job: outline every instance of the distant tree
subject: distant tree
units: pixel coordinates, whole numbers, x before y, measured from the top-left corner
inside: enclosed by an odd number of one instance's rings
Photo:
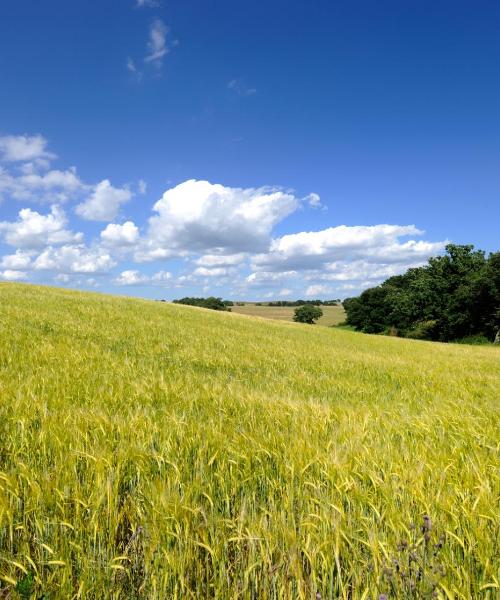
[[[182,299],[173,300],[173,303],[180,304],[195,306],[206,308],[214,310],[225,311],[229,311],[231,310],[221,298],[214,297],[202,298],[190,297],[180,298]]]
[[[302,323],[313,324],[323,315],[322,309],[317,306],[311,304],[307,304],[302,306],[295,309],[294,314],[294,321]]]

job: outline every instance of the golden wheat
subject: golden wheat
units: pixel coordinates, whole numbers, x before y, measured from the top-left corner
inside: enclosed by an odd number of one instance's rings
[[[468,347],[371,336],[318,327],[267,321],[188,307],[24,285],[0,284],[0,598],[158,599],[181,598],[335,599],[420,598],[494,599],[499,597],[499,388],[500,353],[496,347]]]

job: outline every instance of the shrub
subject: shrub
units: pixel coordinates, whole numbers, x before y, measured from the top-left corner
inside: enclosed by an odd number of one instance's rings
[[[428,340],[433,339],[433,333],[435,329],[436,325],[436,320],[428,320],[417,323],[411,330],[407,331],[405,337],[413,339]]]

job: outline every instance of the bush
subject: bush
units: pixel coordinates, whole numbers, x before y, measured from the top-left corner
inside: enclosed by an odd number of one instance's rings
[[[460,344],[479,345],[491,345],[492,342],[486,337],[481,335],[477,335],[475,336],[470,336],[460,339],[456,340],[456,343]]]
[[[310,324],[314,324],[323,314],[322,309],[314,305],[305,305],[295,309],[294,314],[294,321],[304,323]]]
[[[405,337],[412,339],[429,340],[433,340],[433,333],[435,329],[436,325],[436,320],[428,320],[417,323],[411,330],[407,331]]]

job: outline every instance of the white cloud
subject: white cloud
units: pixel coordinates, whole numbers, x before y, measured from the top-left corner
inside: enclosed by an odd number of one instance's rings
[[[158,214],[149,219],[148,233],[136,255],[138,261],[151,260],[189,253],[206,252],[210,254],[237,254],[241,252],[262,251],[268,249],[272,228],[298,207],[299,201],[292,194],[273,188],[244,189],[227,187],[205,181],[189,180],[165,192],[162,198],[152,207]]]
[[[166,38],[168,30],[165,24],[159,19],[155,19],[150,27],[148,47],[149,54],[144,59],[146,63],[150,63],[158,67],[161,66],[163,57],[169,52],[166,43]]]
[[[0,279],[8,281],[14,281],[27,279],[27,274],[24,272],[17,270],[3,270],[5,271],[0,271]]]
[[[325,209],[327,208],[322,204],[320,196],[316,193],[309,193],[304,199],[308,204],[311,208],[320,209],[326,210]]]
[[[142,275],[139,271],[135,270],[125,270],[114,280],[116,284],[122,286],[137,285],[141,285],[149,282],[149,277]]]
[[[235,274],[236,272],[235,268],[221,267],[214,267],[210,268],[204,267],[197,267],[193,272],[193,276],[208,277],[226,277]]]
[[[245,284],[254,288],[266,288],[270,287],[274,288],[279,287],[286,281],[297,278],[298,274],[296,271],[270,272],[259,271],[258,272],[254,272],[247,276],[245,280]]]
[[[382,280],[392,276],[396,275],[409,268],[420,266],[426,262],[418,257],[410,257],[416,258],[416,262],[412,262],[382,263],[378,264],[364,260],[348,261],[337,261],[326,265],[324,269],[319,273],[313,271],[311,275],[306,274],[305,278],[321,279],[323,281],[354,281]],[[433,254],[437,253],[442,248],[438,248]]]
[[[284,297],[290,297],[293,292],[292,290],[287,288],[282,288],[278,293],[279,296]]]
[[[117,264],[109,253],[102,248],[96,247],[88,248],[82,244],[80,245],[65,245],[57,248],[51,247],[46,248],[34,261],[33,266],[35,270],[47,270],[65,273],[79,273],[83,274],[96,273],[106,273]]]
[[[136,7],[140,8],[145,7],[151,7],[151,8],[159,6],[159,2],[156,0],[136,0]]]
[[[5,255],[1,258],[0,263],[0,267],[7,269],[12,269],[16,270],[29,268],[31,264],[31,258],[33,253],[19,250],[18,250],[13,254],[9,255]]]
[[[119,247],[128,246],[133,246],[139,240],[139,231],[136,225],[132,221],[128,221],[123,224],[108,224],[107,226],[100,234],[101,239],[106,245]]]
[[[31,175],[39,173],[43,171],[47,171],[50,166],[50,160],[43,158],[36,158],[33,160],[28,162],[24,162],[16,166],[23,175]]]
[[[269,252],[255,257],[253,262],[255,267],[262,270],[307,269],[318,269],[330,262],[338,260],[347,260],[364,259],[370,262],[403,262],[416,257],[426,258],[444,247],[444,242],[434,243],[409,241],[404,243],[397,241],[400,237],[424,234],[413,225],[404,226],[383,224],[371,226],[340,226],[314,232],[303,232],[286,235],[273,241]]]
[[[116,217],[122,204],[128,202],[133,196],[132,192],[126,188],[116,188],[111,185],[110,181],[106,179],[96,185],[91,195],[83,202],[77,205],[75,212],[84,219],[98,221],[111,221]]]
[[[224,266],[234,266],[242,264],[246,257],[246,253],[236,253],[238,254],[226,255],[217,255],[209,254],[203,255],[195,261],[197,265],[210,268]]]
[[[37,159],[53,160],[56,156],[46,150],[47,140],[40,135],[28,136],[30,135],[8,135],[0,137],[0,158],[5,161],[9,162],[26,161],[31,161]]]
[[[144,285],[149,284],[157,286],[166,286],[172,279],[172,274],[167,271],[160,271],[155,273],[150,277],[136,270],[125,270],[113,281],[120,286],[135,285]]]
[[[160,285],[164,284],[168,282],[172,279],[172,275],[170,272],[164,271],[159,271],[154,274],[151,278],[152,283],[156,285]]]
[[[363,289],[367,287],[377,285],[388,277],[405,272],[409,268],[424,264],[428,258],[442,252],[447,241],[433,242],[410,240],[400,242],[400,238],[424,234],[413,225],[376,225],[372,226],[340,226],[314,232],[302,232],[286,235],[273,240],[269,252],[254,255],[251,265],[255,272],[246,278],[246,288],[254,287],[263,288],[275,286],[278,282],[293,282],[293,286],[299,295],[325,296],[349,289],[345,285],[351,285],[353,289]],[[301,292],[297,285],[303,285],[307,282],[306,292]]]
[[[61,244],[71,242],[80,242],[83,238],[83,234],[79,233],[73,233],[65,228],[67,221],[64,211],[59,206],[52,206],[49,214],[43,215],[28,208],[22,209],[19,213],[19,217],[17,221],[13,222],[0,222],[0,234],[3,234],[4,241],[8,244],[17,248],[30,249],[34,249],[41,248],[47,245]]]
[[[6,195],[16,200],[44,203],[50,202],[64,203],[86,188],[76,173],[76,169],[72,168],[63,171],[59,170],[52,170],[42,174],[38,173],[32,162],[24,166],[22,175],[17,176],[5,170],[0,168],[0,196]]]

